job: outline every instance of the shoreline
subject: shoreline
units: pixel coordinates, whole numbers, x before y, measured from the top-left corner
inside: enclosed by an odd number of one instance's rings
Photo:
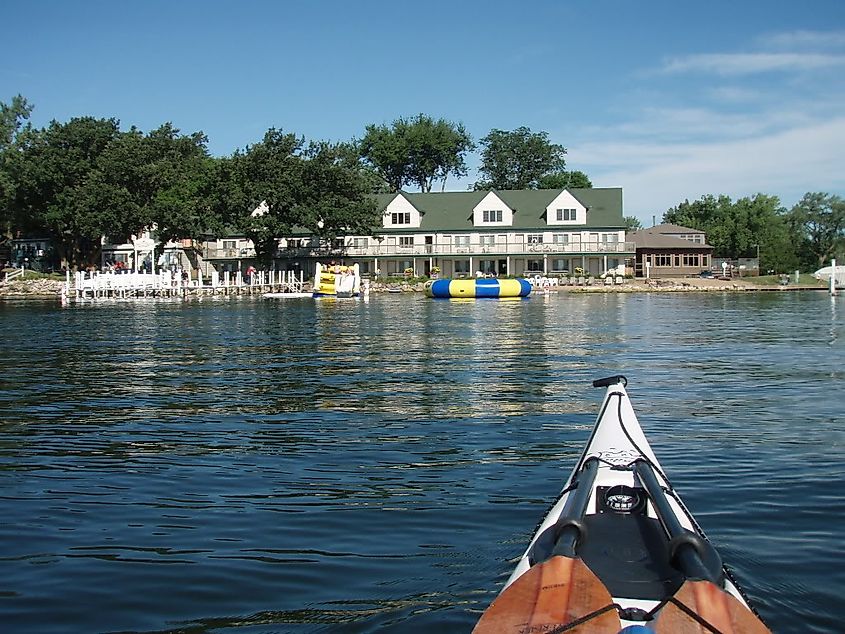
[[[622,285],[567,286],[551,287],[547,289],[534,289],[531,295],[540,295],[564,293],[648,293],[729,292],[817,291],[828,291],[827,286],[821,285],[791,284],[783,286],[768,286],[757,284],[740,279],[726,280],[699,278],[653,278],[626,280]],[[30,281],[20,280],[0,284],[0,299],[61,299],[65,281],[39,279]],[[374,294],[389,293],[423,293],[424,283],[373,283],[369,291]]]

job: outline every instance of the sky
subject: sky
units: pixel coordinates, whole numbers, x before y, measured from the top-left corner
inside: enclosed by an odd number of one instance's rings
[[[210,153],[221,157],[258,141],[271,126],[315,140],[346,141],[363,136],[366,126],[424,114],[464,125],[477,143],[493,129],[512,130],[524,125],[566,148],[568,169],[585,171],[596,187],[623,187],[624,215],[637,216],[648,227],[676,204],[710,194],[739,198],[760,193],[777,196],[788,209],[808,191],[845,195],[845,0],[709,0],[705,2],[610,0],[507,1],[295,0],[7,0],[2,11],[4,25],[0,48],[0,102],[22,93],[35,108],[31,121],[38,127],[77,116],[114,117],[125,130],[133,125],[147,132],[169,121],[184,132],[204,131]],[[446,190],[463,191],[480,178],[478,152],[468,156],[469,177],[447,181]]]

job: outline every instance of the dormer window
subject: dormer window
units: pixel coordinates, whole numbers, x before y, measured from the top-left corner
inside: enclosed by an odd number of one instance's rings
[[[411,216],[410,212],[392,212],[391,215],[391,224],[395,225],[406,224],[411,224]]]
[[[501,223],[503,219],[503,214],[502,210],[483,210],[483,223]]]
[[[576,209],[556,209],[556,221],[576,221]]]

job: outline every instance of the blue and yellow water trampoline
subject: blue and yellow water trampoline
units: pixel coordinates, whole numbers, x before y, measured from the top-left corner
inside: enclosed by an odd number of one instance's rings
[[[533,286],[526,280],[521,278],[511,279],[477,278],[475,279],[441,279],[428,282],[425,286],[425,292],[428,297],[439,298],[517,298],[529,296]]]

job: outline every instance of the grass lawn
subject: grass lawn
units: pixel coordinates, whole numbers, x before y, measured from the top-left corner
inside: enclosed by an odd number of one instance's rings
[[[809,273],[799,274],[799,280],[796,284],[793,274],[789,276],[789,285],[793,285],[813,287],[826,288],[828,284],[824,281],[817,280]],[[779,286],[781,279],[779,275],[769,275],[767,276],[753,276],[738,278],[743,281],[752,284],[762,286]]]

